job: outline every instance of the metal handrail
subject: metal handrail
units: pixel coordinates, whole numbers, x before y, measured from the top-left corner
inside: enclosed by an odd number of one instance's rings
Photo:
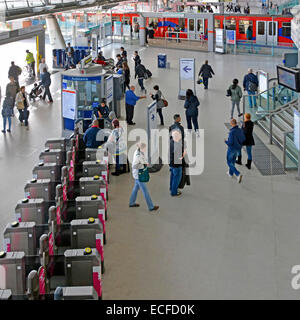
[[[286,131],[284,132],[283,141],[283,167],[285,171],[286,169],[286,148],[287,150],[286,146],[287,148],[286,143],[286,138],[289,133],[293,133],[293,131]]]

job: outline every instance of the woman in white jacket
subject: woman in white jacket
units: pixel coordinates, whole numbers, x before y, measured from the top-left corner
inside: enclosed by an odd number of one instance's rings
[[[147,188],[147,186],[145,182],[141,182],[140,183],[138,173],[139,175],[139,169],[143,169],[146,165],[147,167],[147,162],[145,156],[146,148],[146,144],[141,142],[138,146],[138,147],[133,156],[132,169],[133,178],[135,179],[135,184],[133,189],[132,192],[129,203],[129,207],[139,207],[139,204],[136,203],[136,200],[139,189],[141,189],[145,198],[148,208],[151,211],[157,211],[159,207],[160,206],[154,206]]]

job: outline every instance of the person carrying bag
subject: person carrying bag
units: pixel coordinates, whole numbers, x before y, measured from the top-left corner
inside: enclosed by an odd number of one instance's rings
[[[139,207],[140,205],[136,203],[137,195],[139,190],[141,189],[146,201],[149,211],[157,211],[159,208],[159,206],[153,204],[146,184],[150,179],[147,163],[145,156],[146,148],[146,143],[139,143],[137,149],[134,154],[133,158],[132,167],[132,174],[135,182],[130,198],[129,203],[129,207]]]

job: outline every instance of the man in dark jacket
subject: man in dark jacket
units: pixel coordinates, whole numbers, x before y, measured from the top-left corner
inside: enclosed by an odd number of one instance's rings
[[[83,137],[83,140],[87,148],[97,148],[103,144],[105,142],[101,139],[101,135],[100,133],[101,129],[99,128],[99,124],[98,120],[94,120],[91,127],[88,129],[86,131]]]
[[[204,64],[202,66],[199,72],[199,76],[202,76],[203,79],[204,89],[208,89],[208,79],[211,78],[212,78],[212,73],[214,76],[214,72],[212,68],[208,63],[208,60],[206,60]]]
[[[141,90],[144,90],[146,94],[146,89],[144,87],[143,81],[145,76],[146,70],[145,66],[142,64],[138,64],[135,70],[135,80],[138,76],[138,83],[140,86]]]
[[[13,77],[17,85],[17,86],[19,90],[19,76],[21,75],[22,71],[22,70],[19,66],[15,65],[15,64],[12,60],[11,65],[8,72],[8,77]]]
[[[174,124],[169,127],[170,139],[172,139],[172,135],[171,134],[173,130],[180,130],[182,137],[183,142],[185,138],[185,135],[184,128],[181,124],[181,118],[179,114],[175,114],[173,118],[174,120]]]
[[[123,64],[122,58],[120,54],[117,54],[116,58],[117,58],[116,68],[117,70],[121,68],[122,68],[122,62]]]
[[[41,77],[41,81],[43,86],[44,86],[45,90],[44,94],[42,98],[44,101],[46,97],[47,94],[49,101],[49,103],[53,103],[53,101],[50,90],[51,81],[51,77],[49,72],[48,72],[46,68],[44,68],[43,71],[43,73]]]
[[[182,144],[183,146],[184,141],[182,140],[182,136],[180,130],[174,129],[172,132],[172,139],[170,139],[169,159],[170,173],[170,190],[171,196],[179,196],[181,193],[178,189],[182,177],[183,159],[185,155],[185,152],[181,151],[183,150]]]
[[[123,48],[125,47],[120,47],[121,52],[121,56],[124,55],[127,59],[127,51]]]
[[[141,63],[141,60],[138,54],[138,51],[135,51],[134,54],[134,59],[133,57],[135,64],[135,68],[136,70],[137,65]]]
[[[230,170],[226,173],[231,177],[233,177],[233,175],[236,175],[238,183],[240,183],[242,179],[242,176],[239,171],[235,168],[236,159],[242,147],[245,140],[245,136],[243,130],[238,127],[236,119],[231,119],[231,120],[230,124],[232,128],[230,130],[228,138],[225,142],[226,143],[228,147],[227,154],[227,162],[229,169]]]
[[[186,110],[186,115],[188,130],[191,131],[192,129],[192,121],[193,123],[195,132],[199,138],[198,111],[198,107],[200,104],[198,98],[194,94],[192,90],[188,89],[186,92],[186,98],[185,102],[184,107]]]
[[[258,86],[258,79],[256,75],[254,74],[252,69],[250,67],[248,70],[248,74],[244,76],[243,84],[244,90],[246,90],[248,94],[249,107],[252,108],[253,106],[256,107],[257,105],[256,100],[256,96],[255,96]],[[252,102],[252,95],[253,97],[253,104]]]
[[[7,84],[6,89],[6,97],[12,97],[13,99],[13,106],[15,103],[15,101],[18,90],[18,86],[13,76],[10,76],[9,78],[10,82]]]

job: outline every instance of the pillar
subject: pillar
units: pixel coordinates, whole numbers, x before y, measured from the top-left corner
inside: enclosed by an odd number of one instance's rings
[[[219,12],[220,14],[224,14],[224,2],[223,2],[219,4]]]
[[[46,22],[47,28],[49,33],[50,43],[53,49],[65,49],[66,47],[65,41],[62,34],[60,27],[55,16],[53,15],[50,15],[46,16]]]
[[[139,27],[139,38],[140,46],[145,46],[145,35],[146,37],[145,30],[146,22],[146,18],[141,15],[138,17]]]
[[[208,16],[208,50],[209,52],[213,52],[214,50],[214,18],[212,14],[206,16]]]

